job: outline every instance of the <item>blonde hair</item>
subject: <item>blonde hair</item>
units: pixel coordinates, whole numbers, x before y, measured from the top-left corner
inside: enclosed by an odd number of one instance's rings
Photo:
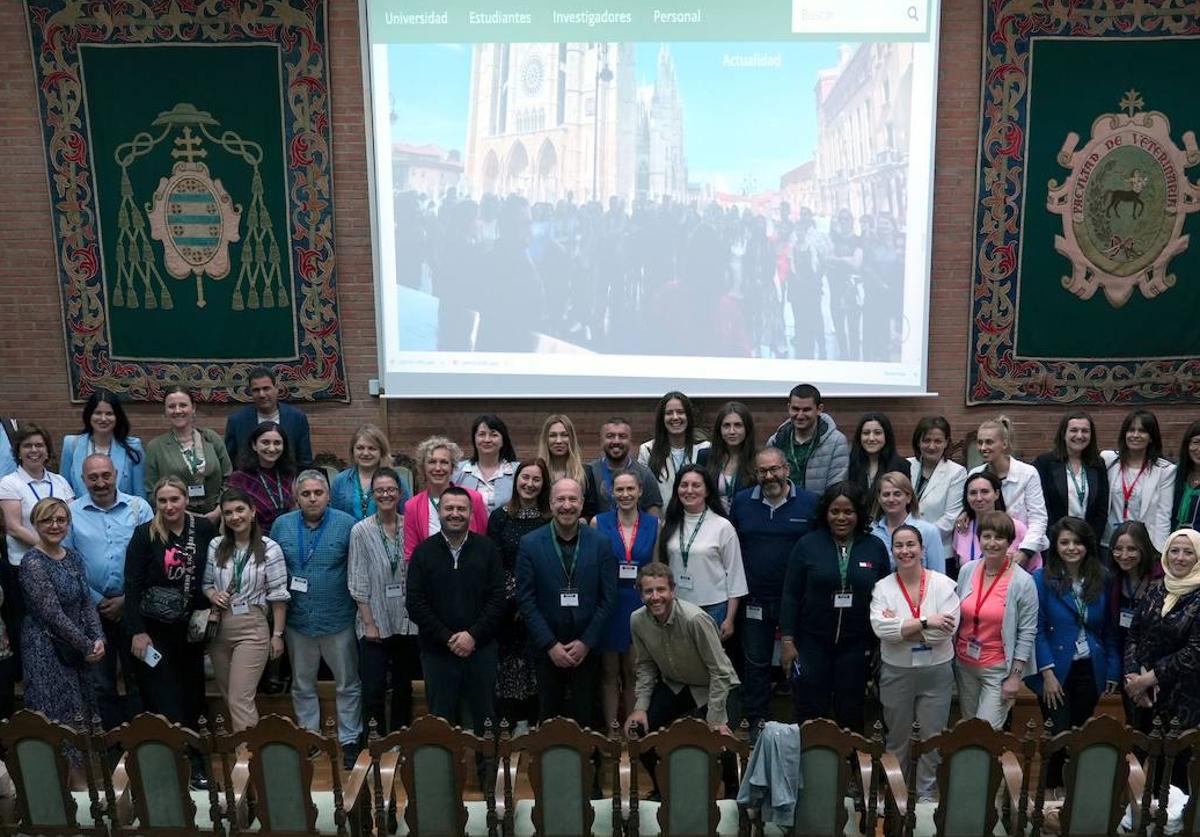
[[[1015,437],[1012,420],[1006,415],[1001,414],[995,418],[986,420],[979,425],[977,431],[987,429],[993,429],[998,432],[1005,447],[1005,452],[1011,454],[1015,447]]]
[[[390,444],[384,431],[373,423],[365,423],[357,428],[351,437],[349,447],[349,460],[351,467],[355,467],[355,460],[354,449],[359,439],[365,439],[380,449],[380,466],[392,466],[392,457],[390,449]]]
[[[66,501],[61,498],[53,497],[46,497],[38,501],[34,506],[30,514],[30,523],[35,526],[47,519],[59,508],[66,512],[68,525],[70,524],[71,518],[70,509]]]
[[[419,473],[418,476],[424,483],[425,477],[424,469],[432,452],[440,448],[448,449],[451,459],[451,470],[453,471],[457,464],[462,459],[463,451],[455,442],[444,436],[432,436],[424,440],[417,445],[415,453]]]
[[[910,478],[901,472],[897,471],[889,471],[879,477],[875,503],[877,507],[881,508],[880,497],[885,483],[899,489],[908,495],[907,511],[914,516],[919,516],[919,501]]]
[[[547,463],[547,467],[552,483],[563,477],[569,477],[578,483],[582,493],[586,483],[586,474],[579,447],[578,438],[574,425],[568,416],[561,414],[550,414],[543,423],[538,443],[538,457]],[[548,435],[550,428],[556,423],[561,423],[565,428],[570,439],[565,468],[561,475],[556,475],[553,470],[552,459],[548,444]]]
[[[166,543],[169,537],[167,525],[162,513],[157,504],[157,497],[162,488],[171,487],[182,493],[186,503],[188,496],[188,487],[178,476],[168,475],[161,478],[155,485],[150,497],[155,510],[154,516],[149,525],[149,531],[152,537],[152,541],[157,541],[161,543]]]

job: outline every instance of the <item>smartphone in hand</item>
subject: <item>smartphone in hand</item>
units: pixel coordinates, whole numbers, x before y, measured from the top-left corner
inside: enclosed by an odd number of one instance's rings
[[[149,666],[153,668],[161,661],[163,655],[152,644],[145,649],[144,662]]]

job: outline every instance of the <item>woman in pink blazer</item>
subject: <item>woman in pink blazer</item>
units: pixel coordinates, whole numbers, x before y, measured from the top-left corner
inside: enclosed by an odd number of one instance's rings
[[[449,439],[441,436],[436,436],[425,439],[417,446],[416,455],[418,470],[424,489],[407,501],[404,506],[404,553],[406,561],[410,558],[417,545],[430,536],[440,532],[440,521],[436,512],[442,493],[451,484],[451,478],[462,452],[458,445]],[[487,533],[488,513],[486,504],[480,493],[468,488],[467,492],[471,499],[471,513],[470,530],[483,535]]]

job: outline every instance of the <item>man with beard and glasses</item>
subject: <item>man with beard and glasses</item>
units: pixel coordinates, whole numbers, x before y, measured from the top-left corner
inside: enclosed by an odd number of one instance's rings
[[[760,450],[755,458],[757,485],[740,491],[732,501],[730,519],[738,534],[749,593],[739,611],[742,623],[736,632],[741,636],[744,659],[744,709],[754,735],[759,721],[770,719],[771,669],[776,635],[779,624],[781,597],[791,553],[797,542],[813,528],[812,518],[819,496],[791,483],[788,463],[781,449],[770,447]]]

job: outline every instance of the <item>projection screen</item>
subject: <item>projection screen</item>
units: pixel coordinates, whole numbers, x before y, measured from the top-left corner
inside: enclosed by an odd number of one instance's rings
[[[939,0],[699,0],[660,6],[641,0],[594,3],[512,0],[494,5],[446,0],[363,0],[376,302],[381,390],[388,397],[488,397],[655,396],[676,387],[696,396],[778,397],[799,381],[814,383],[831,395],[909,395],[925,393]]]

